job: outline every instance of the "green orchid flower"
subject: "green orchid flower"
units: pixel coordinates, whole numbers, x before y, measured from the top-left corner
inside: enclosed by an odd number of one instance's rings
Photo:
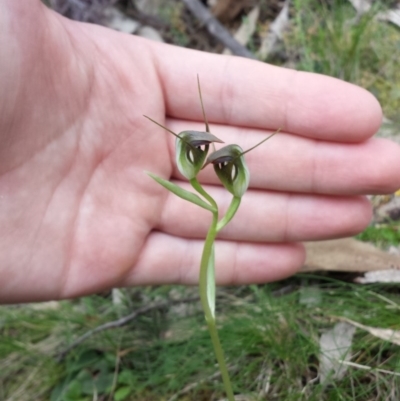
[[[157,125],[171,133],[176,137],[176,161],[178,168],[182,175],[188,179],[189,181],[195,178],[202,168],[207,156],[210,144],[215,142],[220,143],[224,142],[209,132],[193,131],[184,131],[178,134],[157,122],[148,116],[143,116],[145,117]]]
[[[244,153],[242,148],[238,145],[228,145],[212,153],[208,158],[205,164],[205,166],[212,163],[214,167],[214,170],[221,182],[228,191],[236,197],[241,198],[246,191],[249,185],[250,177],[249,169],[248,168],[243,155]]]
[[[177,136],[176,143],[176,162],[179,170],[183,176],[190,180],[196,177],[202,168],[206,159],[209,149],[209,145],[214,142],[223,143],[220,139],[209,133],[196,131],[184,131]]]

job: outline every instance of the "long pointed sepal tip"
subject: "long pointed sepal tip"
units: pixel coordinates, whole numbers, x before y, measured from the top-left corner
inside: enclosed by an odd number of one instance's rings
[[[207,120],[204,106],[202,96],[200,83],[199,76],[197,73],[198,90],[199,94],[199,95],[202,111],[204,121],[206,130],[206,132],[210,133],[209,125]]]
[[[240,156],[242,156],[247,153],[256,148],[274,136],[280,132],[282,128],[279,128],[277,131],[270,135],[254,146],[249,149],[248,149],[240,154]]]
[[[159,123],[151,118],[145,115],[142,115],[146,118],[155,124],[164,129],[172,134],[176,137],[180,139],[183,139],[181,138],[180,137],[180,136],[168,128]]]

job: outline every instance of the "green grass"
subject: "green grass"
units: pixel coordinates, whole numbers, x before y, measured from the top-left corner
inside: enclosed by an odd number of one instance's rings
[[[395,223],[390,224],[385,224],[373,225],[369,227],[356,237],[362,241],[371,242],[381,247],[387,247],[391,245],[399,246],[400,242],[400,225]]]
[[[52,356],[80,334],[108,320],[117,318],[121,310],[112,306],[110,299],[93,296],[76,301],[59,302],[56,309],[36,310],[29,306],[0,308],[1,323],[0,370],[0,400],[28,400],[93,401],[95,393],[102,400],[167,400],[190,383],[200,383],[177,400],[216,400],[223,397],[223,388],[220,379],[206,380],[218,370],[202,315],[197,308],[189,308],[192,312],[184,316],[165,310],[152,312],[124,327],[100,333],[92,337],[71,352],[61,364]],[[272,399],[287,400],[366,400],[395,399],[391,395],[400,389],[400,378],[393,375],[351,368],[345,378],[328,386],[321,385],[316,378],[318,370],[319,340],[321,333],[333,326],[337,316],[343,316],[366,325],[399,330],[400,294],[391,287],[363,286],[335,281],[331,279],[304,275],[279,283],[262,286],[222,290],[220,302],[220,331],[236,393],[258,395],[263,380],[268,380]],[[358,364],[400,373],[400,347],[381,340],[361,330],[357,330],[353,344],[352,361]],[[304,304],[302,293],[318,288],[319,296],[315,304]],[[292,292],[283,296],[276,296],[275,290],[291,285]],[[148,294],[161,298],[160,289],[147,289]],[[132,307],[138,307],[139,303],[135,301]]]
[[[329,75],[360,85],[372,92],[378,99],[382,105],[385,115],[392,119],[399,119],[400,101],[400,69],[398,53],[400,46],[400,29],[389,23],[376,20],[376,16],[378,12],[385,10],[387,2],[381,1],[374,1],[373,6],[369,12],[359,18],[348,0],[294,0],[293,23],[289,32],[285,38],[285,50],[287,55],[295,64],[297,69]]]

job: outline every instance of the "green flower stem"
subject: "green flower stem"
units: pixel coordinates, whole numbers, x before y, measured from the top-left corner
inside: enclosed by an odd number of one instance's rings
[[[223,381],[225,390],[229,401],[235,401],[231,383],[227,367],[225,361],[223,350],[220,342],[216,325],[215,315],[213,310],[215,307],[210,305],[210,301],[208,295],[208,286],[212,286],[216,283],[208,283],[208,269],[210,266],[214,267],[214,259],[210,265],[210,260],[213,256],[213,248],[215,239],[217,234],[218,214],[218,208],[215,201],[202,187],[196,178],[189,180],[194,189],[199,193],[215,208],[211,225],[207,234],[204,246],[201,260],[199,284],[200,296],[206,320],[216,356]]]
[[[201,260],[199,285],[200,287],[200,296],[206,320],[216,356],[223,381],[225,390],[229,401],[235,401],[231,383],[227,367],[225,361],[223,350],[220,342],[216,325],[215,315],[211,310],[208,300],[207,291],[208,284],[207,279],[208,275],[207,270],[209,266],[209,261],[212,256],[212,250],[217,231],[218,215],[218,211],[213,212],[213,220],[207,235]],[[214,285],[214,282],[209,284]]]
[[[225,361],[224,353],[219,339],[218,332],[215,319],[211,321],[207,321],[208,327],[211,337],[214,349],[215,354],[219,365],[219,367],[223,381],[224,387],[229,401],[235,401],[235,399],[228,371]]]
[[[213,198],[206,192],[197,179],[198,178],[194,178],[190,180],[190,183],[194,189],[206,199],[212,206],[217,212],[217,216],[218,214],[218,208],[217,204]]]
[[[228,224],[232,219],[236,213],[240,205],[241,201],[241,197],[236,197],[235,195],[232,199],[232,200],[224,217],[218,222],[217,227],[217,232],[218,232]]]

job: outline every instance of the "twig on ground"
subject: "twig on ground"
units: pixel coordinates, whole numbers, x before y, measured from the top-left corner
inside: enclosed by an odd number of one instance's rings
[[[380,12],[377,16],[378,20],[390,22],[398,27],[400,27],[400,4],[394,9],[388,10],[384,12]]]
[[[184,298],[174,300],[170,300],[151,304],[140,308],[136,310],[130,314],[126,316],[116,320],[108,322],[88,331],[84,334],[78,338],[62,351],[55,356],[60,363],[70,351],[86,340],[93,335],[102,331],[107,330],[113,328],[120,327],[125,325],[139,316],[154,310],[163,308],[177,304],[182,303],[194,302],[199,300],[199,296],[192,297]]]
[[[266,399],[268,393],[270,388],[271,382],[271,378],[273,371],[271,367],[264,361],[262,368],[256,379],[258,383],[258,399]]]
[[[282,40],[284,30],[286,30],[289,24],[289,10],[290,0],[285,0],[283,8],[273,22],[271,23],[270,28],[268,33],[263,40],[257,54],[260,59],[265,60],[269,55],[275,51],[278,40]]]
[[[188,393],[203,383],[214,380],[220,377],[222,372],[218,371],[207,377],[196,382],[191,383],[186,386],[181,390],[168,399],[168,401],[175,401],[179,397]],[[235,371],[239,368],[235,365],[233,365],[228,367],[229,372],[230,371]]]
[[[349,1],[355,9],[356,10],[358,15],[360,16],[364,14],[369,11],[372,5],[370,0],[349,0]]]
[[[52,8],[59,13],[71,19],[78,21],[85,22],[89,22],[96,23],[102,25],[104,24],[104,13],[105,9],[115,4],[119,0],[49,0],[49,3]]]
[[[257,24],[259,17],[260,12],[260,8],[257,4],[246,16],[243,20],[240,26],[233,36],[235,40],[237,40],[241,45],[246,46],[250,40],[257,28]],[[223,54],[231,54],[231,51],[229,49],[225,49]]]
[[[150,26],[156,29],[161,30],[165,30],[169,28],[169,24],[164,21],[158,17],[154,15],[150,15],[143,12],[131,6],[128,6],[124,11],[128,16],[140,22],[141,24]],[[134,4],[133,0],[130,3]]]
[[[207,29],[209,33],[225,46],[232,51],[235,55],[252,59],[256,59],[253,53],[252,53],[247,49],[235,40],[232,36],[223,26],[199,0],[182,0],[182,1],[190,11]]]
[[[338,362],[344,365],[346,365],[350,367],[353,367],[358,369],[387,374],[395,376],[400,376],[400,373],[398,372],[387,370],[385,369],[375,368],[368,366],[355,363],[350,361],[342,360],[338,360]]]

